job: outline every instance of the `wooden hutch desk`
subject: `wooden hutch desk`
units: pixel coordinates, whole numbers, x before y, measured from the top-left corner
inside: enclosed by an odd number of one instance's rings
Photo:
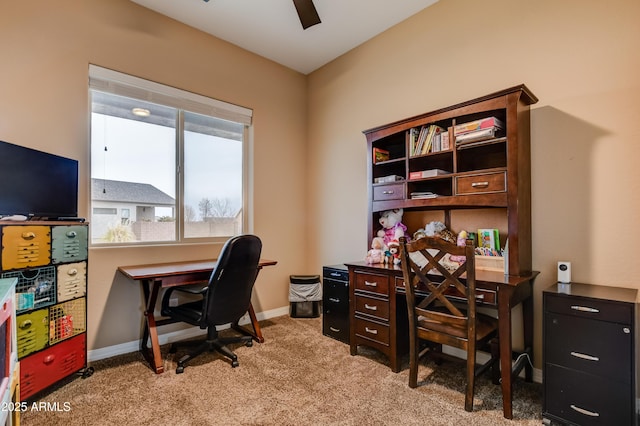
[[[401,357],[408,352],[408,316],[405,299],[403,274],[401,266],[378,264],[370,265],[362,261],[345,263],[349,271],[350,293],[350,350],[352,355],[356,355],[358,344],[375,348],[385,354],[389,359],[392,371],[397,372],[401,371]],[[501,380],[504,416],[512,419],[512,379],[525,367],[525,380],[532,381],[533,368],[523,356],[511,367],[514,356],[512,341],[512,307],[522,303],[524,350],[530,358],[533,353],[533,305],[532,290],[537,271],[521,276],[506,275],[500,272],[477,270],[476,275],[478,306],[498,310]],[[454,301],[456,296],[452,294]]]

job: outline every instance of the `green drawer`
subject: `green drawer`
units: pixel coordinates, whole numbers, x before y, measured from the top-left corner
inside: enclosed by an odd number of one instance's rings
[[[17,316],[16,322],[17,330],[18,359],[22,358],[36,351],[38,351],[46,347],[49,341],[49,309],[41,309]]]
[[[87,237],[88,228],[86,226],[74,225],[69,226],[54,226],[51,231],[52,241],[52,252],[51,256],[53,264],[86,260],[88,256]]]

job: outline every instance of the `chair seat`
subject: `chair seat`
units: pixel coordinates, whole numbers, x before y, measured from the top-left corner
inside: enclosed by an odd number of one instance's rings
[[[446,332],[461,339],[466,339],[467,335],[467,327],[453,327],[447,324],[441,322],[429,320],[423,316],[417,316],[417,325],[418,329],[429,330],[439,332]],[[481,341],[494,332],[498,327],[498,320],[490,316],[482,314],[477,314],[476,321],[476,340]],[[444,308],[439,308],[434,311],[440,311],[444,314],[448,311]]]
[[[181,305],[173,307],[163,307],[161,314],[164,316],[168,316],[193,325],[199,325],[202,318],[202,302],[197,301],[193,302],[185,303]]]

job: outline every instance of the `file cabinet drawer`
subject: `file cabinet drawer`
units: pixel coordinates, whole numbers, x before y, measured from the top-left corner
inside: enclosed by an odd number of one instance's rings
[[[51,231],[52,237],[52,251],[51,255],[53,263],[75,262],[87,259],[88,251],[87,243],[88,243],[87,226],[71,226],[54,226]]]
[[[6,270],[24,268],[47,265],[50,261],[51,236],[49,227],[36,225],[26,225],[24,226],[6,226],[2,227],[2,270]]]
[[[79,262],[78,263],[74,263],[59,265],[57,268],[57,294],[58,302],[60,302],[84,296],[86,293],[86,262]]]

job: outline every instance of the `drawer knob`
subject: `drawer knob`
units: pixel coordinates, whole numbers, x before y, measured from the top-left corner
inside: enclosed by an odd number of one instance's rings
[[[474,188],[485,188],[489,186],[489,182],[487,181],[484,181],[480,182],[474,182],[470,185]]]
[[[329,327],[330,330],[337,333],[341,331],[342,330],[333,327]]]
[[[377,282],[370,282],[365,280],[364,285],[365,283],[365,286],[377,287]]]
[[[573,404],[571,404],[570,407],[574,410],[582,414],[587,415],[593,417],[599,417],[599,413],[590,411],[576,406]]]
[[[394,194],[394,191],[392,190],[387,190],[383,191],[383,194],[385,195],[389,195]]]
[[[340,301],[340,299],[338,298],[329,298],[328,300],[335,303],[339,303]]]
[[[575,357],[591,361],[599,361],[599,357],[596,357],[581,353],[572,351],[570,354]]]
[[[375,335],[379,334],[377,329],[371,329],[367,327],[365,327],[365,331],[368,333]]]
[[[631,331],[630,330],[628,327],[623,327],[623,332],[626,334],[630,334]]]
[[[377,306],[373,305],[365,304],[364,307],[369,310],[376,311],[377,311]]]
[[[22,234],[22,238],[25,239],[32,239],[36,237],[36,234],[33,232],[23,232]]]
[[[599,309],[588,307],[576,305],[572,305],[571,308],[571,309],[583,312],[594,313],[598,313],[600,312]]]

